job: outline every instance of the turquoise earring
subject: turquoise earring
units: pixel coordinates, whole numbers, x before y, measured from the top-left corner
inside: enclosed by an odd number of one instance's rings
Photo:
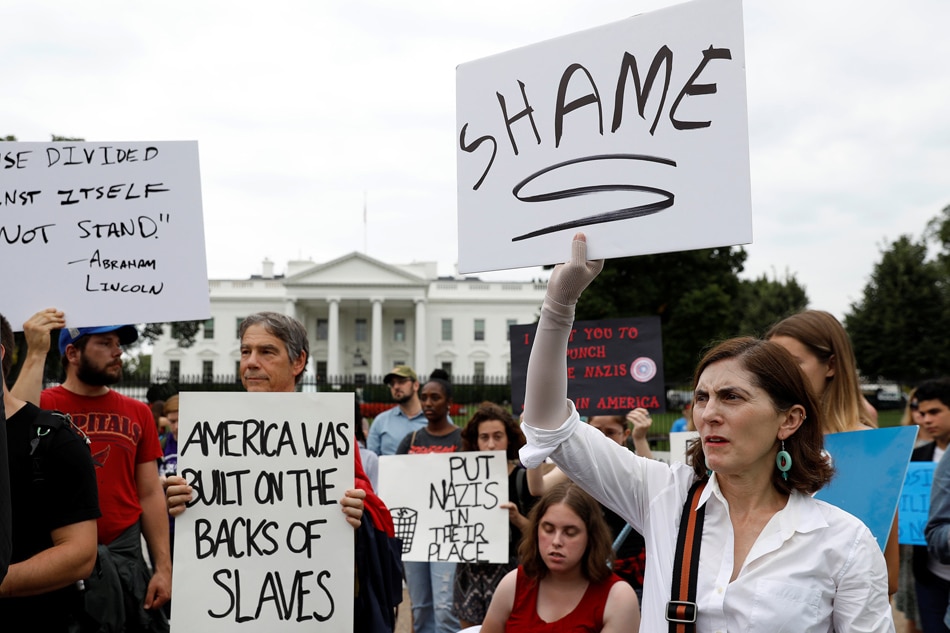
[[[791,468],[792,464],[792,459],[789,453],[785,450],[784,441],[783,439],[781,442],[781,449],[776,456],[776,463],[777,467],[781,472],[784,480],[788,480],[788,472]]]

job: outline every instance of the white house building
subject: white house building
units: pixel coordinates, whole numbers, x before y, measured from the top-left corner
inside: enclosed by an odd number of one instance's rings
[[[236,377],[239,360],[238,324],[249,314],[265,310],[281,312],[299,319],[308,329],[311,347],[311,363],[306,372],[309,379],[352,375],[356,381],[380,381],[389,368],[401,364],[412,365],[421,376],[441,367],[456,376],[502,376],[510,374],[509,325],[535,323],[546,288],[546,282],[487,282],[474,278],[439,278],[435,261],[401,265],[389,264],[356,252],[329,262],[290,261],[285,275],[275,275],[273,262],[264,260],[262,273],[243,280],[210,280],[209,285],[212,315],[199,330],[194,346],[180,348],[168,329],[154,345],[151,364],[152,380],[158,382],[174,377],[192,375]]]

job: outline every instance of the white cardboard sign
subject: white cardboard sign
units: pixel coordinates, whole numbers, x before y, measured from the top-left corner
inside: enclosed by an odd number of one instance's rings
[[[379,456],[379,494],[390,509],[398,537],[403,540],[402,561],[472,562],[506,563],[509,559],[509,513],[499,505],[508,501],[508,473],[505,451],[486,451]]]
[[[456,139],[458,184],[459,270],[467,273],[563,262],[570,238],[577,230],[587,233],[590,258],[605,258],[749,243],[752,239],[747,110],[741,0],[695,0],[691,2],[465,64],[457,67],[457,120]]]
[[[354,482],[353,394],[337,393],[181,393],[178,472],[197,490],[187,510],[176,519],[173,576],[174,630],[187,631],[270,633],[274,631],[350,631],[353,625],[354,531],[341,511],[339,501]]]
[[[5,288],[12,300],[3,309],[14,328],[20,329],[26,319],[41,308],[56,307],[65,311],[69,327],[206,319],[210,313],[197,142],[178,142],[93,142],[0,143],[0,264],[7,272]]]

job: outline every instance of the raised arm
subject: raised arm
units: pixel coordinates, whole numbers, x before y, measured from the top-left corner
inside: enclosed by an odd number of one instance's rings
[[[549,469],[545,473],[544,466],[536,468],[530,468],[526,470],[527,476],[526,478],[529,492],[535,497],[539,497],[556,485],[570,480],[565,473],[555,466]]]
[[[555,268],[549,280],[535,339],[529,359],[526,381],[526,399],[524,411],[524,422],[539,429],[556,429],[569,417],[571,409],[567,402],[567,346],[574,318],[575,304],[583,291],[603,268],[603,260],[587,261],[586,238],[582,232],[573,237],[571,260]]]
[[[27,352],[15,385],[11,388],[11,394],[15,397],[32,403],[38,406],[43,385],[45,362],[50,346],[50,334],[52,330],[65,327],[65,320],[63,312],[54,308],[49,308],[40,311],[29,318],[23,325],[24,336],[27,344]]]
[[[652,419],[647,410],[643,408],[638,408],[631,411],[626,415],[626,421],[632,425],[632,437],[635,450],[638,456],[653,459],[653,455],[647,438],[647,434],[652,424]]]

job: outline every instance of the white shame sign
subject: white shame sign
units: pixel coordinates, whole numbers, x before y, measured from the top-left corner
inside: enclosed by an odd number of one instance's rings
[[[691,2],[457,66],[457,153],[460,272],[467,273],[561,262],[572,235],[579,230],[587,233],[590,258],[606,258],[748,243],[752,240],[747,113],[741,0],[695,0]]]

